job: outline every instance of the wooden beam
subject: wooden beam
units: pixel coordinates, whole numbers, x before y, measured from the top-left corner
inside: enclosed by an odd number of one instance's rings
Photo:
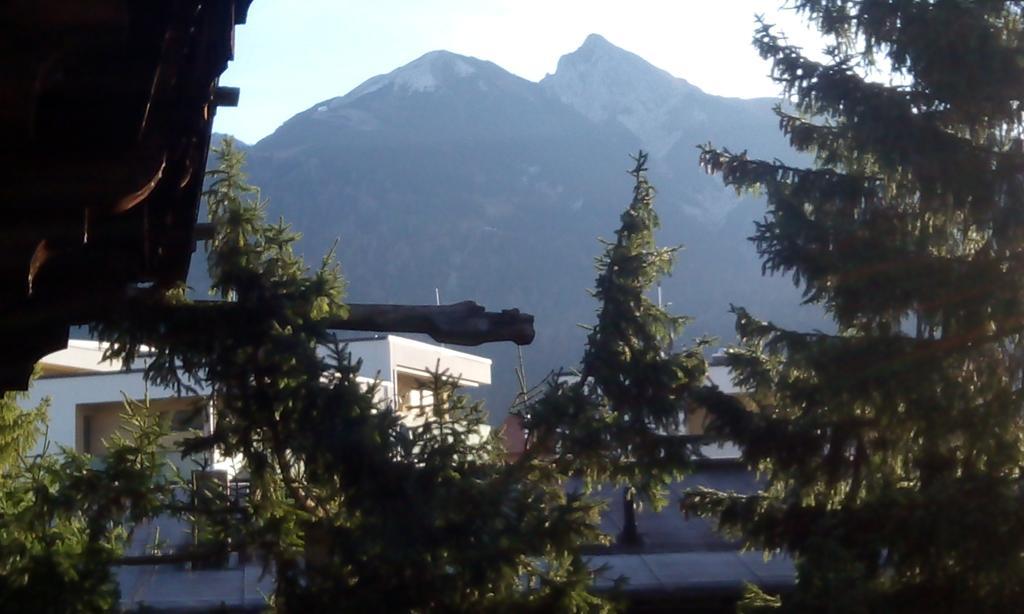
[[[240,96],[240,89],[236,87],[218,86],[213,89],[213,91],[211,103],[215,106],[220,107],[238,107]]]
[[[490,312],[472,300],[448,305],[348,304],[349,314],[347,318],[332,319],[322,322],[330,330],[340,330],[426,334],[438,342],[467,346],[474,346],[493,342],[510,341],[519,345],[529,345],[535,337],[534,316],[515,309]],[[95,313],[98,318],[113,317],[128,320],[142,316],[153,321],[173,320],[186,328],[200,329],[209,326],[231,331],[235,334],[250,334],[253,323],[250,317],[244,317],[238,303],[212,300],[197,300],[190,304],[149,304],[147,299],[140,297],[136,301],[124,299],[125,311],[117,314],[108,311]],[[193,328],[188,322],[203,323]]]
[[[194,240],[198,242],[211,241],[216,235],[216,231],[217,229],[215,224],[208,222],[200,222],[195,224],[193,235]]]
[[[517,309],[504,310],[500,312],[487,312],[484,308],[471,300],[458,303],[440,306],[421,305],[349,304],[349,318],[328,323],[330,328],[342,330],[417,333],[427,334],[438,342],[469,346],[502,341],[511,341],[519,345],[528,345],[534,340],[533,315],[522,313]]]

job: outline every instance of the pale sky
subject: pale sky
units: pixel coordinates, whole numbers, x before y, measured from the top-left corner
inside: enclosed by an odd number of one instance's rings
[[[653,64],[715,95],[745,97],[776,96],[779,88],[767,77],[769,66],[750,45],[756,14],[763,14],[793,40],[811,49],[819,46],[818,39],[791,10],[778,10],[782,0],[499,0],[254,0],[247,23],[236,28],[236,58],[221,79],[221,85],[241,87],[240,106],[218,110],[214,129],[252,143],[265,136],[291,116],[323,100],[343,95],[370,77],[390,71],[438,48],[491,61],[526,79],[536,81],[554,71],[559,57],[576,49],[590,32],[601,34],[612,43],[640,55]]]

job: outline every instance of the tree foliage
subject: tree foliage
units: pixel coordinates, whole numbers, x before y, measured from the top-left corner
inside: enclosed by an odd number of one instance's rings
[[[145,403],[126,401],[125,428],[107,443],[107,454],[101,461],[69,450],[38,456],[29,454],[44,431],[47,403],[26,411],[19,405],[20,395],[8,392],[0,400],[0,421],[3,440],[0,444],[0,610],[42,612],[106,612],[118,609],[120,592],[111,567],[124,552],[133,528],[168,507],[173,481],[158,444],[165,431]]]
[[[1020,504],[1024,445],[1020,341],[1024,326],[1024,153],[1021,146],[1024,34],[1021,2],[798,0],[791,3],[832,41],[822,62],[810,59],[764,23],[754,42],[792,106],[776,111],[793,147],[816,156],[816,168],[796,168],[708,146],[701,151],[702,165],[739,191],[757,189],[767,194],[769,211],[752,236],[768,273],[788,274],[803,289],[806,302],[821,305],[835,321],[835,332],[788,331],[736,308],[740,344],[728,354],[738,383],[750,389],[759,409],[752,413],[724,402],[718,409],[718,427],[742,444],[746,461],[762,470],[767,482],[764,492],[750,497],[704,491],[689,497],[688,507],[712,516],[760,549],[790,552],[797,560],[798,585],[782,604],[791,611],[1009,611],[1019,609],[1024,577],[1024,509]]]
[[[633,199],[622,215],[615,241],[605,243],[605,252],[595,261],[598,273],[593,294],[599,302],[597,323],[591,328],[577,378],[553,382],[549,392],[532,407],[525,423],[535,439],[534,446],[553,449],[558,463],[570,474],[582,476],[591,484],[611,482],[627,485],[658,505],[663,503],[663,488],[687,470],[699,450],[700,439],[685,434],[684,421],[687,410],[694,407],[694,392],[703,386],[707,367],[702,354],[705,339],[689,349],[672,349],[688,318],[669,314],[647,296],[655,283],[670,271],[679,247],[657,248],[654,238],[659,220],[653,207],[654,189],[646,179],[646,153],[640,152],[630,173],[634,179]]]
[[[257,191],[244,181],[242,155],[228,139],[216,153],[220,162],[205,194],[217,235],[209,245],[209,274],[220,302],[190,302],[173,293],[151,293],[144,309],[134,308],[102,327],[122,357],[131,357],[144,342],[157,350],[146,376],[154,381],[215,391],[216,424],[211,436],[191,441],[190,449],[217,449],[241,460],[251,480],[250,495],[240,512],[211,513],[212,523],[263,559],[277,579],[272,603],[281,611],[426,611],[534,610],[585,611],[607,607],[587,592],[592,576],[575,548],[582,541],[596,538],[594,505],[564,493],[556,469],[531,457],[505,464],[497,434],[481,437],[484,410],[455,392],[456,382],[436,373],[430,390],[433,401],[420,416],[403,420],[373,386],[357,380],[358,369],[327,327],[329,322],[345,316],[340,273],[330,254],[311,272],[292,249],[297,236],[284,223],[266,224]]]

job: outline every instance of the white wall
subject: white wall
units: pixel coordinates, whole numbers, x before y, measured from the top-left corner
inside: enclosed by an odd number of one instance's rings
[[[435,345],[395,336],[389,336],[388,341],[391,347],[391,360],[393,369],[412,374],[425,375],[434,370],[448,371],[449,376],[459,380],[461,385],[474,387],[491,384],[491,360],[486,358]]]
[[[47,437],[52,447],[56,444],[75,449],[76,405],[83,403],[98,403],[122,400],[123,393],[134,399],[142,400],[148,393],[151,400],[178,396],[171,390],[160,387],[148,387],[143,380],[141,372],[108,373],[49,378],[36,380],[28,393],[28,400],[23,402],[26,408],[34,407],[45,397],[50,397],[49,420]],[[39,440],[35,452],[40,451],[43,441]]]
[[[153,400],[177,397],[173,390],[161,387],[147,387],[140,370],[126,372],[110,370],[118,367],[107,363],[100,363],[101,349],[94,341],[71,341],[68,349],[43,358],[44,367],[49,358],[52,373],[63,375],[35,380],[25,407],[36,406],[44,396],[50,398],[48,439],[53,452],[59,445],[74,449],[76,444],[76,406],[80,404],[120,402],[123,393],[134,399],[142,400],[147,394]],[[449,369],[450,375],[461,378],[462,385],[473,386],[490,384],[491,378],[491,360],[440,346],[391,335],[378,338],[351,341],[348,345],[353,361],[361,360],[360,379],[367,383],[379,378],[381,383],[380,396],[397,404],[399,391],[395,385],[399,372],[421,377],[436,367],[439,359],[441,369]],[[90,361],[96,363],[94,373],[66,375],[70,370],[88,369]],[[43,444],[41,439],[34,451],[39,452]],[[231,461],[218,458],[218,464]]]

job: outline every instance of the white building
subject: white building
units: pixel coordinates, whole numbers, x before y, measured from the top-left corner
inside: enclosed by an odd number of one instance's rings
[[[408,416],[410,411],[430,402],[426,392],[431,380],[430,372],[447,373],[448,377],[458,380],[460,387],[474,388],[491,383],[491,360],[445,347],[394,335],[378,335],[345,340],[353,362],[361,361],[359,376],[365,382],[378,381],[382,393],[391,407],[396,408],[401,415]]]
[[[209,433],[213,426],[213,413],[205,397],[179,396],[175,390],[147,385],[143,378],[146,356],[124,371],[120,364],[102,361],[104,346],[95,341],[70,340],[67,348],[46,356],[40,363],[40,376],[31,388],[26,406],[33,406],[46,397],[50,402],[46,444],[51,453],[62,447],[99,456],[105,453],[105,444],[120,426],[125,397],[136,400],[149,399],[150,408],[166,415],[172,431],[166,441],[166,449],[175,451],[177,442],[195,430]],[[430,371],[445,372],[463,387],[489,385],[491,381],[491,360],[437,345],[392,335],[382,335],[344,340],[353,359],[361,361],[359,379],[368,384],[377,380],[382,403],[398,411],[408,421],[419,421],[415,409],[429,404]],[[207,458],[182,460],[178,454],[168,454],[171,460],[187,471],[203,466],[208,469],[225,470],[232,476],[240,469],[232,460],[215,454]],[[42,439],[37,446],[37,453],[45,446]]]

